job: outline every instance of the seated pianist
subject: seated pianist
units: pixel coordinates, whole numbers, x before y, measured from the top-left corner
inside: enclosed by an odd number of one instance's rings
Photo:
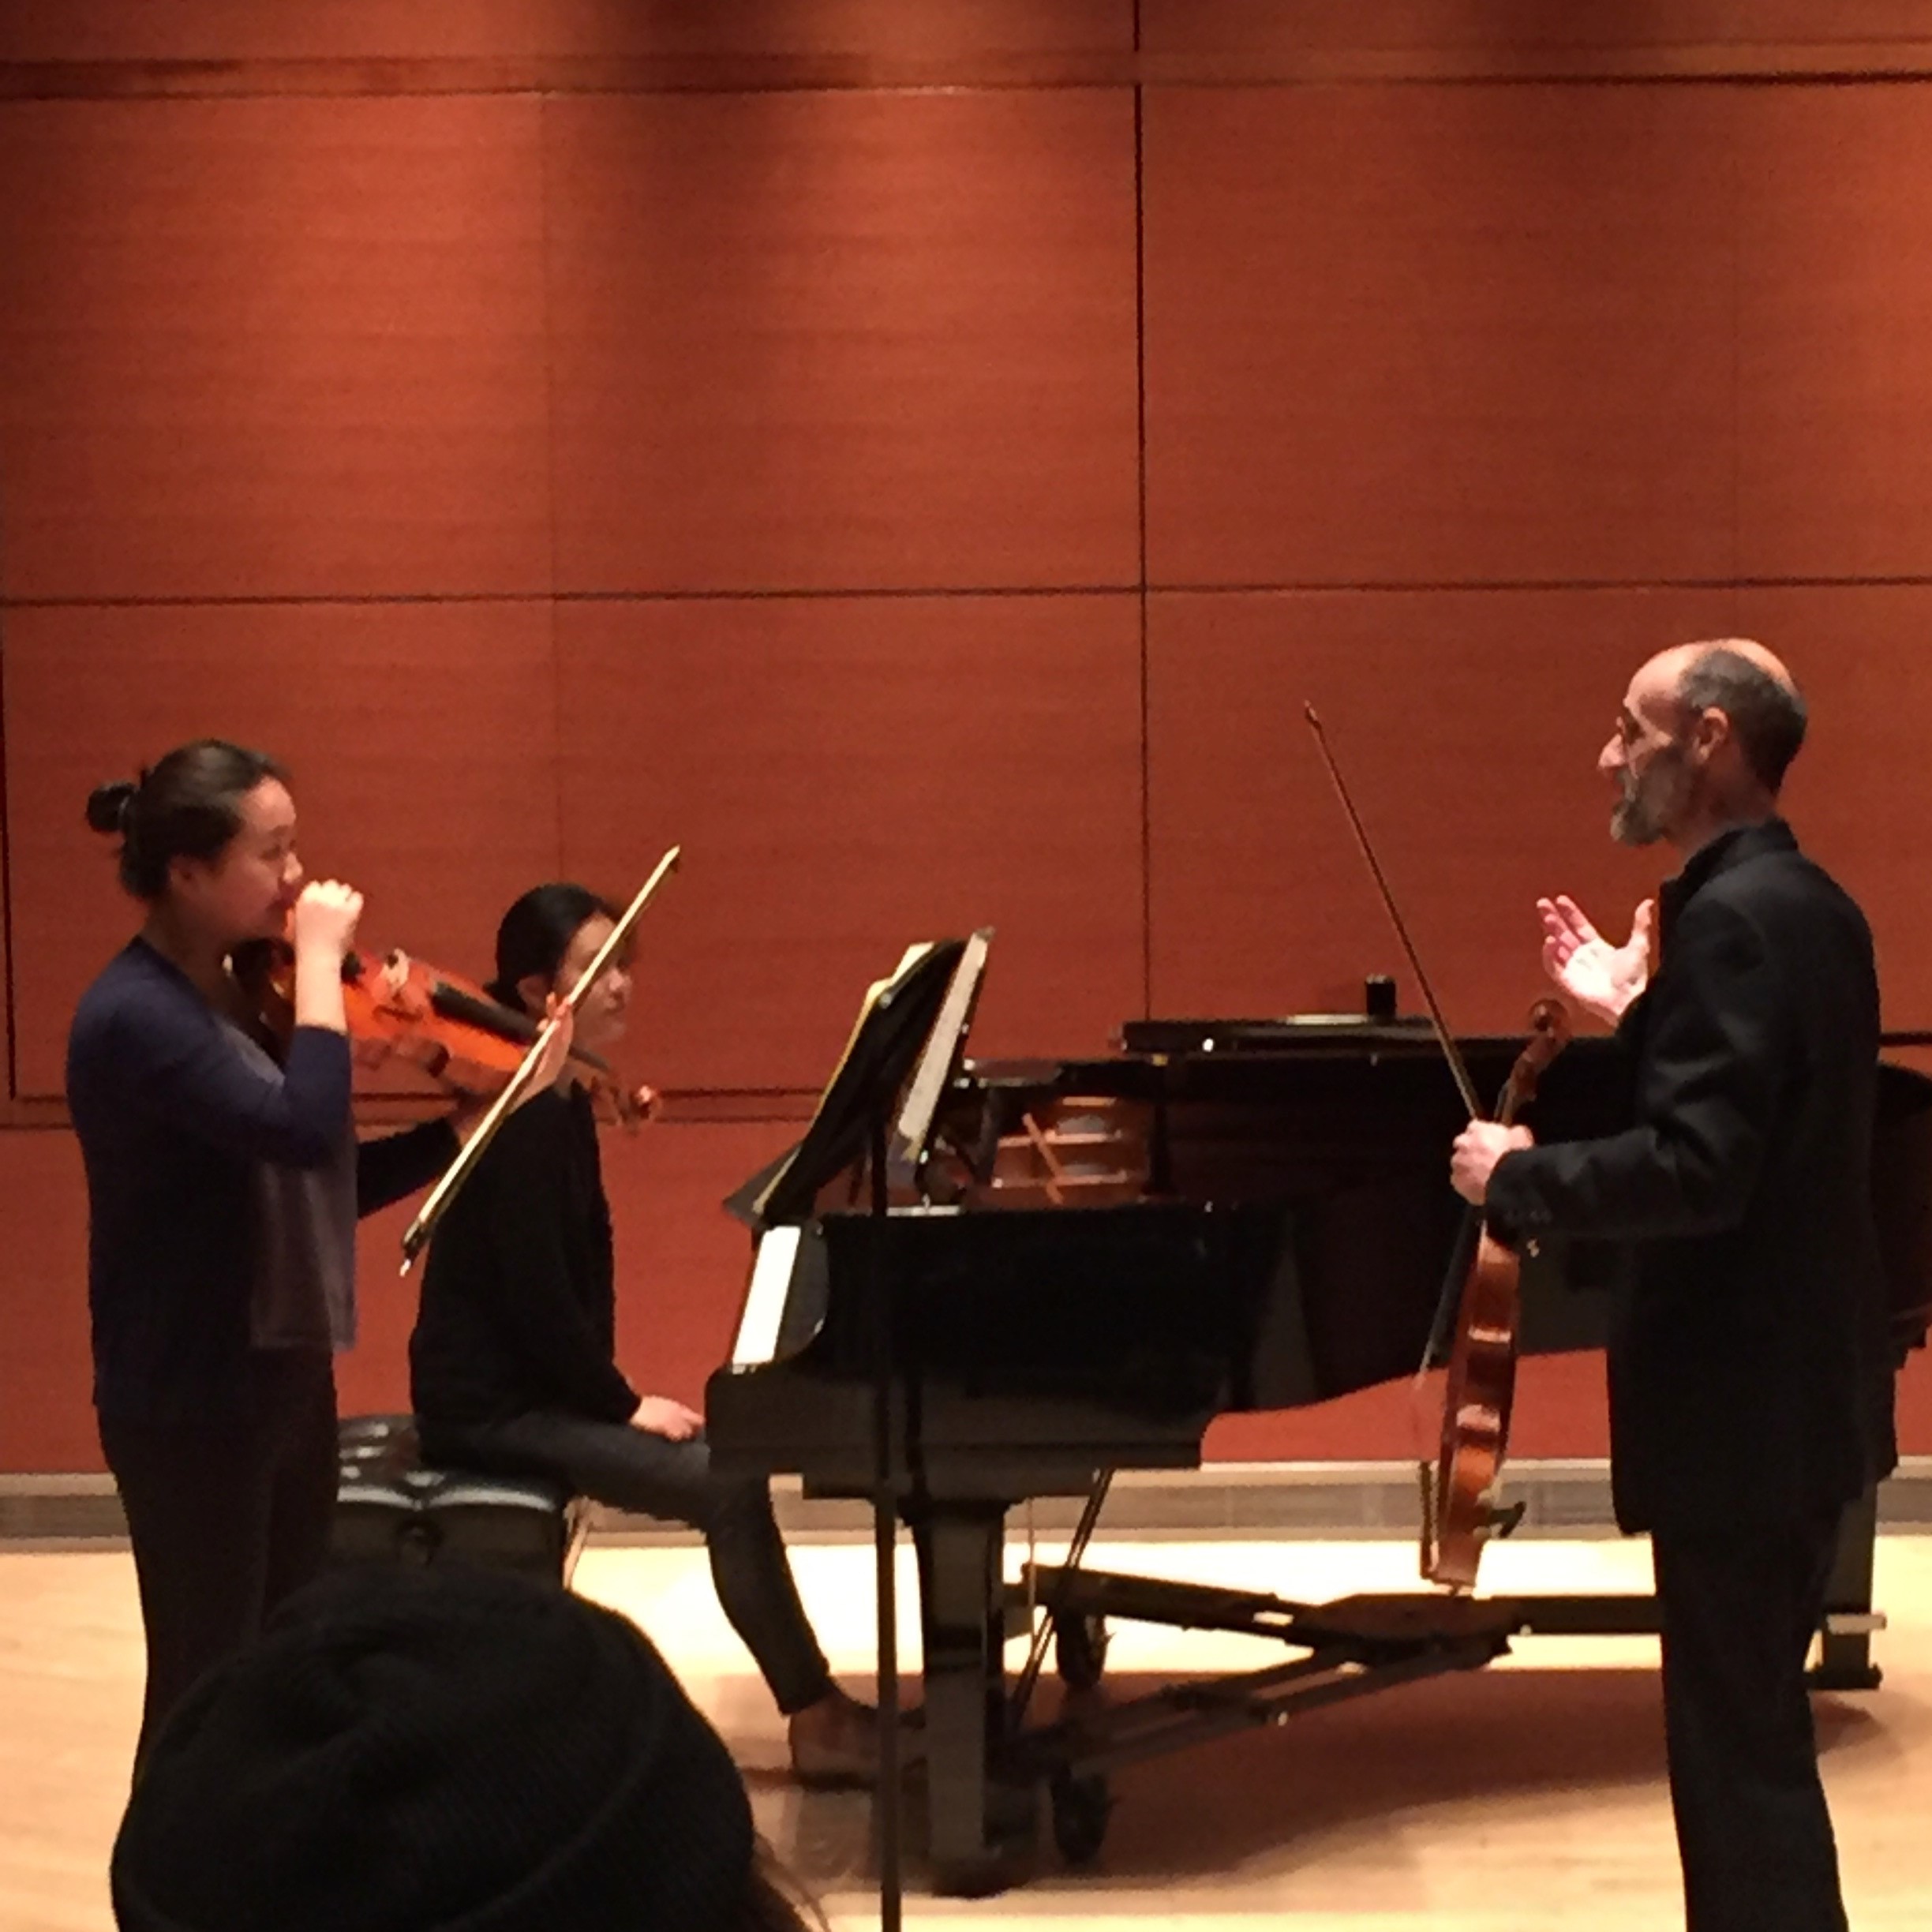
[[[875,1774],[878,1745],[871,1713],[837,1686],[797,1594],[763,1476],[724,1477],[713,1470],[700,1415],[669,1398],[638,1394],[616,1364],[612,1227],[602,1185],[596,1119],[575,1074],[569,1072],[507,1121],[447,1208],[430,1248],[410,1353],[412,1397],[425,1458],[480,1470],[549,1477],[576,1495],[693,1526],[704,1535],[720,1602],[787,1717],[793,1768],[806,1783],[866,1782]],[[494,998],[540,1016],[550,994],[568,992],[613,928],[614,908],[582,887],[559,882],[534,888],[508,909],[498,930]],[[576,1042],[593,1052],[616,1043],[625,1029],[631,982],[620,963],[607,969],[578,1009]]]

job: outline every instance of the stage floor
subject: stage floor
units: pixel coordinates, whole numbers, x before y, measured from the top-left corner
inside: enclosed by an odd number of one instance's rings
[[[1131,1769],[1116,1778],[1111,1832],[1096,1866],[1069,1872],[1046,1850],[1032,1883],[989,1901],[934,1900],[911,1869],[908,1923],[935,1926],[972,1920],[1040,1932],[1077,1919],[1086,1932],[1218,1928],[1264,1917],[1295,1932],[1609,1932],[1681,1923],[1675,1849],[1665,1792],[1654,1641],[1531,1639],[1486,1672],[1404,1687]],[[0,1924],[9,1932],[108,1932],[105,1863],[118,1817],[137,1708],[141,1660],[131,1564],[124,1551],[0,1550]],[[1917,1932],[1932,1922],[1932,1849],[1923,1798],[1932,1770],[1932,1537],[1888,1534],[1879,1541],[1878,1597],[1892,1627],[1874,1641],[1886,1682],[1876,1694],[1821,1696],[1816,1707],[1852,1924],[1861,1932]],[[575,1587],[633,1616],[672,1660],[744,1765],[762,1830],[821,1896],[841,1930],[876,1922],[867,1798],[799,1792],[785,1777],[781,1723],[717,1607],[702,1551],[687,1545],[591,1546],[578,1566]],[[1234,1583],[1306,1600],[1411,1586],[1413,1551],[1398,1543],[1108,1542],[1096,1539],[1094,1567]],[[872,1647],[869,1547],[818,1544],[794,1552],[802,1590],[833,1663],[862,1691]],[[1486,1559],[1485,1586],[1492,1591],[1644,1589],[1649,1556],[1642,1543],[1534,1541],[1501,1546]],[[1274,1645],[1128,1627],[1116,1634],[1106,1685],[1117,1695],[1178,1674],[1260,1666],[1284,1653]]]

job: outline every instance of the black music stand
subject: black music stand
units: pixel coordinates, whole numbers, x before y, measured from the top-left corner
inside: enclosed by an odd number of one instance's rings
[[[747,1181],[724,1204],[756,1230],[811,1219],[818,1211],[822,1196],[864,1157],[869,1167],[871,1211],[882,1217],[888,1211],[888,1161],[892,1151],[918,1162],[939,1095],[921,1099],[935,1084],[942,1088],[958,1060],[974,1004],[990,928],[968,941],[952,939],[908,950],[893,975],[869,989],[844,1056],[823,1093],[807,1133],[784,1156]],[[889,1282],[874,1283],[874,1520],[878,1625],[879,1786],[878,1795],[882,1932],[899,1932],[902,1906],[895,1559],[898,1488],[891,1413],[896,1342]],[[900,1148],[891,1148],[894,1117],[909,1086],[917,1087],[900,1116]]]

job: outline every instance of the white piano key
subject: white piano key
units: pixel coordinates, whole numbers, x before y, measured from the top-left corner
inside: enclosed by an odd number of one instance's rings
[[[803,1231],[796,1225],[769,1228],[758,1242],[732,1359],[733,1367],[751,1367],[769,1363],[773,1358]]]

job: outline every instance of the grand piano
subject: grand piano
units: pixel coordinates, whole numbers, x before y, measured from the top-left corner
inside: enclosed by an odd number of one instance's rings
[[[1080,1722],[1025,1726],[1043,1631],[1014,1686],[1005,1664],[1014,1594],[1002,1575],[1007,1511],[1035,1496],[1100,1496],[1112,1470],[1196,1466],[1206,1427],[1219,1413],[1311,1404],[1416,1372],[1466,1219],[1446,1182],[1447,1149],[1466,1112],[1427,1029],[1405,1022],[1181,1021],[1129,1024],[1117,1055],[1061,1061],[950,1061],[920,1145],[893,1148],[882,1118],[829,1137],[816,1174],[783,1200],[769,1187],[734,1358],[708,1385],[707,1431],[721,1473],[796,1473],[808,1496],[886,1497],[917,1542],[924,1649],[928,1858],[937,1889],[964,1894],[997,1889],[1025,1868],[1043,1789],[1064,1852],[1090,1855],[1106,1826],[1106,1773],[1120,1764],[1320,1702],[1492,1659],[1521,1631],[1631,1633],[1656,1627],[1649,1597],[1483,1598],[1426,1592],[1320,1605],[1089,1574],[1070,1563],[1027,1579],[1054,1619],[1062,1672],[1076,1683],[1098,1676],[1099,1619],[1124,1616],[1272,1634],[1298,1653],[1292,1661],[1211,1687],[1196,1683]],[[1923,1342],[1932,1297],[1932,1080],[1887,1065],[1880,1086],[1876,1189],[1900,1350]],[[1601,1346],[1619,1260],[1612,1249],[1546,1241],[1523,1263],[1522,1348],[1530,1353]],[[1614,1042],[1582,1039],[1546,1073],[1533,1120],[1542,1139],[1588,1136],[1617,1122],[1627,1076]],[[1849,1512],[1831,1597],[1824,1663],[1837,1683],[1868,1683],[1873,1500]],[[1461,1043],[1479,1089],[1500,1089],[1522,1042],[1480,1037]]]

